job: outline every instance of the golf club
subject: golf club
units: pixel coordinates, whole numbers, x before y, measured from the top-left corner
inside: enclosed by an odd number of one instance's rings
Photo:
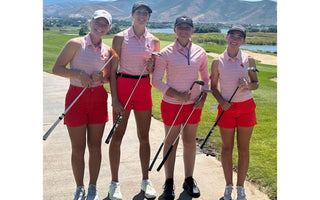
[[[105,141],[106,144],[110,144],[109,143],[114,133],[121,121],[123,117],[121,114],[118,114],[117,118],[116,118],[115,122],[112,127],[108,135],[106,140]],[[141,79],[141,78],[143,75],[146,69],[147,65],[146,64],[138,79],[129,97],[126,102],[125,107],[124,105],[124,110],[125,110],[135,90]],[[160,56],[162,55],[158,52],[152,52],[151,54],[153,55]]]
[[[66,114],[70,109],[76,102],[85,91],[88,87],[85,87],[81,92],[69,106],[61,115],[44,135],[43,138],[43,140],[46,140],[54,129],[64,117]],[[103,66],[99,71],[99,73],[103,71],[104,69],[112,59],[113,57],[117,57],[115,58],[119,59],[119,57],[115,51],[111,48],[110,48],[112,55]]]
[[[187,119],[182,128],[181,128],[179,133],[170,147],[168,151],[164,157],[162,161],[159,166],[158,165],[157,171],[160,171],[162,167],[168,158],[175,144],[178,140],[179,139],[181,134],[183,131],[183,130],[187,124],[187,123],[189,119],[193,113],[195,109],[195,106],[189,115]],[[199,97],[197,101],[198,103],[201,100],[204,94],[204,92],[202,92]]]
[[[207,141],[211,135],[217,125],[219,121],[223,115],[225,111],[223,110],[217,120],[214,124],[212,128],[210,130],[202,144],[201,143],[200,149],[203,149],[204,146]],[[246,78],[248,74],[249,71],[260,72],[255,67],[252,67],[248,68],[244,76],[242,77],[245,78]],[[231,103],[231,101],[234,96],[239,88],[239,86],[237,86],[237,87],[230,98],[228,102]]]
[[[157,152],[150,166],[149,167],[149,171],[151,171],[156,160],[159,155],[159,152],[160,154],[162,147],[163,149],[164,144],[170,133],[172,128],[173,127],[175,122],[181,111],[184,104],[184,102],[183,102],[180,107],[179,111],[177,112],[176,116],[171,125],[166,135]],[[198,84],[203,86],[204,84],[204,82],[200,80],[196,80],[198,81],[194,81],[189,89],[188,94],[190,94],[192,89],[194,85],[194,84]]]

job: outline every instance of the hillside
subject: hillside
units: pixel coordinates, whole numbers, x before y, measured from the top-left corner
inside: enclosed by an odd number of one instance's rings
[[[182,15],[187,15],[193,18],[195,22],[208,23],[221,23],[232,24],[236,23],[245,24],[252,24],[275,25],[277,24],[277,3],[270,0],[265,0],[257,2],[250,2],[238,0],[174,0],[176,1],[168,0],[161,0],[157,1],[149,0],[144,0],[149,4],[153,11],[150,21],[153,22],[169,22],[174,21],[177,16]],[[95,1],[90,3],[84,1],[74,2],[64,2],[48,5],[44,5],[43,11],[44,17],[80,17],[89,18],[96,9],[104,9],[109,11],[115,19],[124,20],[131,20],[131,9],[133,4],[137,0],[118,0],[111,2],[99,2]]]

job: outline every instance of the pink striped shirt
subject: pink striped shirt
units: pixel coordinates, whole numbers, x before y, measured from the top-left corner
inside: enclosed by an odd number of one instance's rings
[[[177,39],[176,39],[174,43],[170,44],[161,51],[161,56],[156,59],[155,69],[153,73],[152,81],[153,85],[163,93],[163,100],[169,103],[174,104],[181,104],[181,101],[166,95],[166,92],[170,87],[180,92],[187,92],[194,81],[199,80],[199,74],[201,80],[203,80],[205,84],[201,89],[209,89],[209,81],[208,62],[206,53],[204,49],[197,45],[192,43],[191,39],[189,43],[186,47],[181,46]],[[200,86],[196,84],[193,88],[191,92],[191,97],[189,101],[184,104],[191,104],[195,102],[200,94]],[[166,82],[163,82],[163,76],[166,71]]]
[[[219,55],[219,64],[218,68],[219,72],[219,81],[221,94],[224,99],[229,100],[235,90],[239,84],[239,79],[243,77],[245,74],[249,66],[248,54],[247,54],[243,52],[239,49],[237,56],[235,58],[231,58],[228,54],[226,49],[223,54]],[[242,89],[238,89],[237,93],[233,96],[232,102],[240,102],[245,101],[252,98],[253,97],[251,91],[252,90]]]
[[[109,47],[103,43],[101,41],[100,46],[96,47],[93,45],[89,35],[88,33],[86,36],[80,38],[81,42],[81,47],[77,52],[73,58],[70,63],[70,69],[75,69],[80,70],[88,74],[88,75],[92,75],[94,72],[98,72],[103,66],[110,56],[109,53]],[[70,80],[70,84],[75,85],[73,86],[83,87],[80,80],[77,78],[71,78]],[[94,82],[91,87],[95,87],[103,84],[99,82]],[[109,68],[107,73],[111,73]]]
[[[123,31],[124,39],[122,43],[121,51],[120,64],[119,72],[128,74],[133,75],[140,75],[144,68],[144,64],[147,58],[148,59],[151,55],[151,54],[154,49],[154,36],[146,30],[144,34],[140,37],[140,39],[136,36],[133,30],[133,26],[131,26],[131,27]],[[144,74],[148,74],[147,69]]]

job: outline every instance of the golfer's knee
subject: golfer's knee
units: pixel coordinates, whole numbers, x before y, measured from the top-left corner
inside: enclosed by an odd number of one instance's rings
[[[140,145],[149,145],[149,138],[147,137],[138,137],[139,139]]]
[[[241,144],[237,144],[237,146],[239,154],[249,154],[249,145]]]
[[[73,148],[72,151],[72,155],[73,157],[82,158],[84,156],[85,152],[85,148]]]
[[[183,144],[184,148],[188,149],[192,149],[196,148],[196,142],[194,141],[183,141]]]
[[[233,146],[231,145],[224,145],[222,148],[222,152],[225,154],[232,154],[233,152]]]
[[[101,143],[100,145],[98,144],[88,144],[88,148],[90,153],[93,152],[101,152]]]
[[[110,146],[115,147],[120,147],[121,145],[123,136],[116,135],[116,133],[115,133],[111,140]]]
[[[238,146],[238,155],[242,157],[246,157],[249,156],[249,148],[244,148],[246,147],[242,148],[239,148]]]

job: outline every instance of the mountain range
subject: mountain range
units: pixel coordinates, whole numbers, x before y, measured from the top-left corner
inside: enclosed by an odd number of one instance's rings
[[[150,19],[151,22],[173,22],[179,15],[186,15],[192,17],[195,23],[201,23],[246,24],[277,25],[277,2],[267,0],[252,2],[240,0],[159,0],[144,0],[152,8],[153,12]],[[114,19],[132,21],[131,14],[132,5],[138,0],[92,0],[94,1],[86,0],[44,0],[43,13],[44,17],[74,17],[90,18],[95,10],[100,9],[104,9],[110,12]]]

